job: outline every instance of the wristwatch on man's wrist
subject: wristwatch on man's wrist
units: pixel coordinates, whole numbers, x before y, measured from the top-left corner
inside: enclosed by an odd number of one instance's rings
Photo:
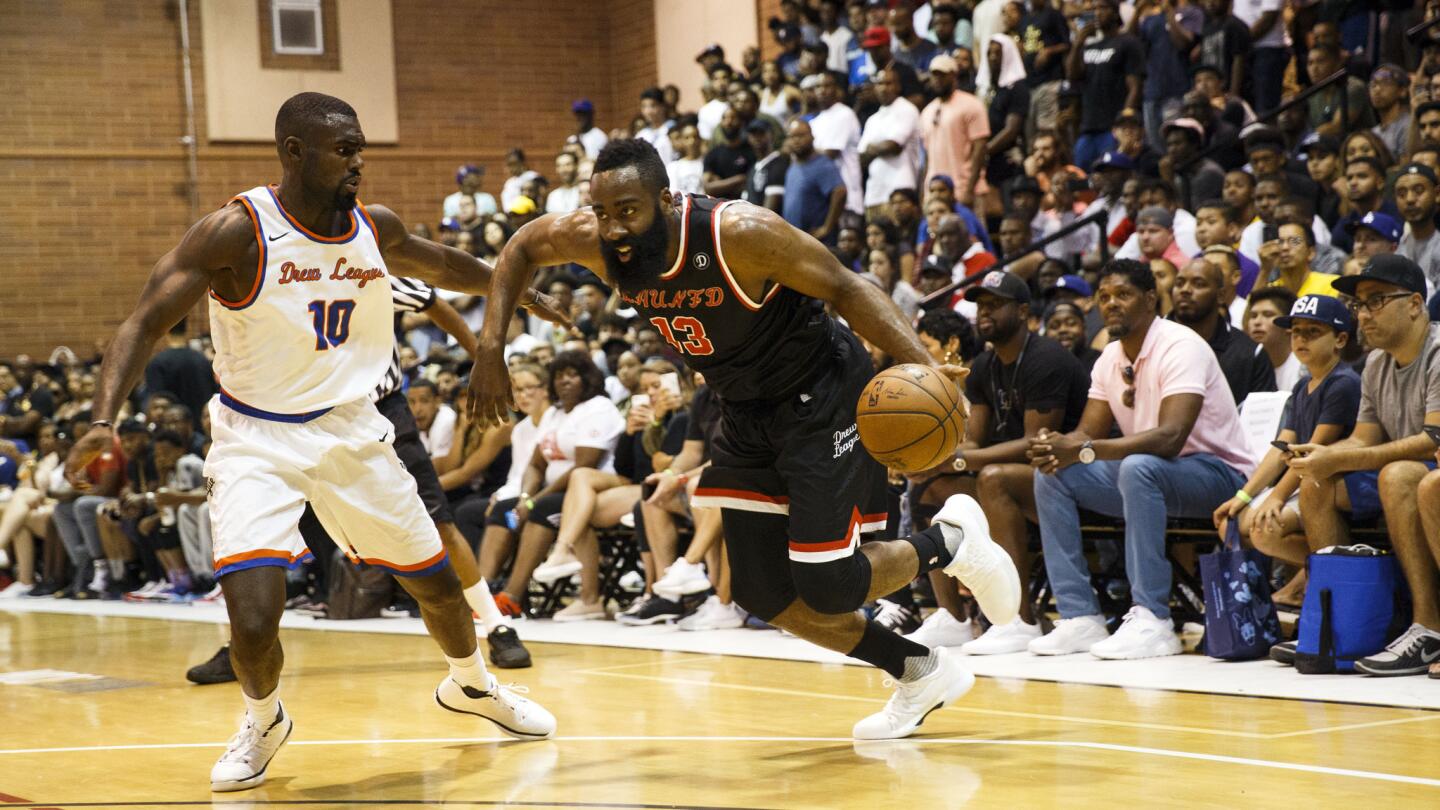
[[[1096,459],[1096,453],[1094,449],[1092,441],[1087,440],[1081,446],[1078,456],[1078,460],[1083,464],[1092,464]]]

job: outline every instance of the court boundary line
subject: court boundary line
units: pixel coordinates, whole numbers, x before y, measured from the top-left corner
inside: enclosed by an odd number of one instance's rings
[[[1440,789],[1440,778],[1434,778],[1284,761],[1081,740],[1035,740],[940,737],[916,737],[898,740],[863,741],[845,737],[791,736],[609,735],[580,735],[549,738],[551,742],[566,743],[664,742],[687,743],[811,743],[912,747],[927,745],[990,746],[1030,748],[1054,748],[1121,753],[1237,765],[1421,786]],[[339,740],[292,740],[288,744],[304,746],[367,745],[462,744],[515,743],[511,738],[487,737],[483,738],[406,738]],[[0,755],[119,751],[124,750],[158,750],[225,747],[225,742],[215,742],[21,749],[0,749]],[[35,806],[77,804],[70,802],[35,802]]]

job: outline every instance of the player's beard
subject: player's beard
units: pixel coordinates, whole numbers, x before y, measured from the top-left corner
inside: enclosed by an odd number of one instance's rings
[[[600,239],[600,248],[609,276],[624,288],[633,289],[654,283],[666,271],[665,263],[668,256],[669,220],[657,202],[652,225],[644,232],[615,241]],[[616,252],[616,247],[632,247],[630,261],[621,262]]]
[[[334,195],[334,204],[337,210],[342,211],[347,211],[355,207],[357,200],[357,193],[351,193],[345,184],[350,178],[346,178],[336,189]]]

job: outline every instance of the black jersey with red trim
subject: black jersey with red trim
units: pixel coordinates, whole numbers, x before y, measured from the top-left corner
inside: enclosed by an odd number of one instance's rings
[[[771,282],[758,300],[752,300],[738,285],[725,261],[719,233],[721,213],[729,206],[749,203],[694,195],[683,195],[681,241],[675,264],[652,283],[634,284],[618,278],[621,297],[683,357],[689,367],[703,374],[708,384],[722,399],[735,402],[784,399],[808,381],[829,352],[837,327],[818,300]]]

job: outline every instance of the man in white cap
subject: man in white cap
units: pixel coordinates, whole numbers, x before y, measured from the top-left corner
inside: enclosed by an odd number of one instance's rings
[[[977,192],[985,189],[982,175],[987,143],[991,134],[987,110],[977,97],[960,89],[957,84],[959,65],[951,55],[939,55],[930,62],[930,84],[937,97],[920,113],[924,143],[929,162],[926,173],[926,182],[937,175],[950,175],[955,181],[956,198],[964,205],[973,205]]]

